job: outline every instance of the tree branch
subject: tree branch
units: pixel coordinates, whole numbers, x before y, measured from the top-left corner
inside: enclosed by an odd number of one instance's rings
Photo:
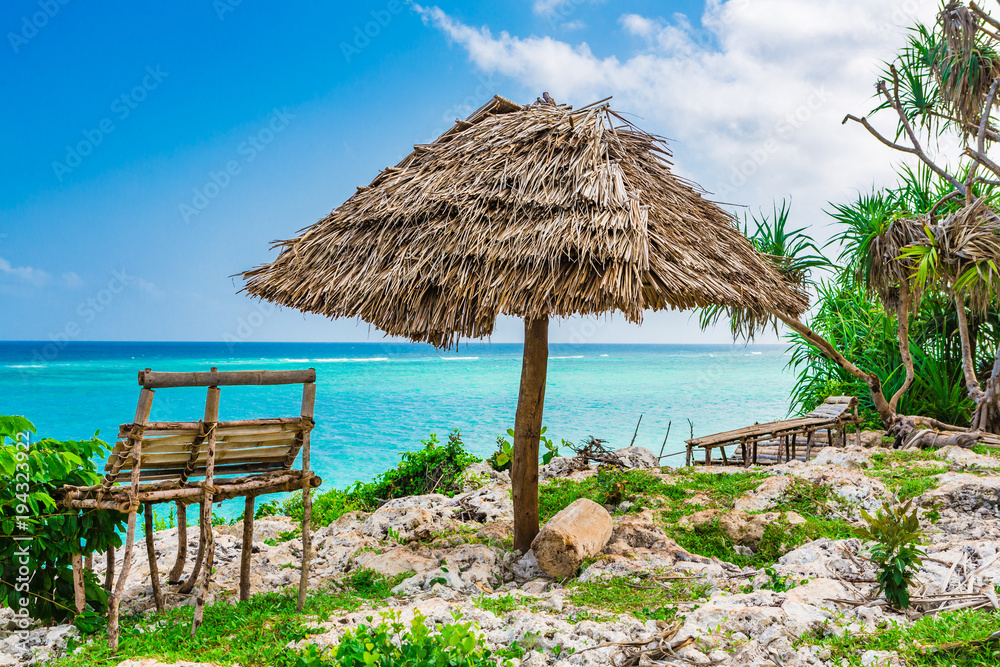
[[[874,136],[887,146],[895,150],[916,155],[923,162],[937,175],[950,183],[964,196],[967,191],[965,184],[946,172],[929,158],[924,151],[909,120],[906,115],[899,98],[899,77],[895,66],[889,66],[893,79],[893,87],[891,95],[886,82],[881,78],[876,84],[876,90],[895,111],[904,130],[913,147],[908,147],[887,139],[871,126],[866,118],[861,118],[848,114],[841,123],[843,124],[850,120],[860,123]]]
[[[895,411],[886,400],[878,377],[860,369],[843,356],[831,343],[815,332],[798,318],[789,316],[778,311],[773,311],[774,315],[791,329],[800,335],[815,347],[825,356],[838,365],[854,377],[866,383],[868,387],[876,409],[885,426],[889,426],[895,418]]]
[[[910,387],[915,377],[914,363],[909,346],[909,313],[912,301],[912,296],[905,279],[900,282],[900,303],[897,310],[898,326],[898,334],[901,356],[906,373],[904,383],[893,395],[888,404],[893,413],[897,411],[898,403],[900,399]]]
[[[928,217],[932,217],[939,206],[945,202],[949,200],[962,195],[963,194],[956,189],[940,198],[932,207],[928,213]],[[983,179],[977,179],[977,181],[983,181]]]
[[[990,88],[981,117],[977,135],[977,154],[985,156],[985,148],[986,134],[988,123],[1000,83],[1000,77],[996,77],[993,82]],[[967,204],[972,204],[972,186],[979,166],[981,162],[974,159],[967,176],[966,183],[967,188],[966,195],[966,200]]]
[[[980,163],[998,176],[1000,176],[1000,165],[999,165],[991,160],[985,155],[968,147],[963,152],[963,154]]]
[[[951,291],[955,304],[960,337],[963,362],[963,373],[969,397],[978,404],[984,393],[975,374],[974,361],[972,357],[971,345],[965,308],[964,296],[959,293],[952,287]]]
[[[973,0],[970,4],[970,10],[979,18],[1000,31],[1000,22],[978,7]]]
[[[847,114],[843,120],[842,125],[851,120],[861,124],[874,136],[885,145],[895,150],[908,153],[917,154],[916,150],[894,142],[886,138],[875,129],[869,122],[866,117],[857,117],[851,114]]]

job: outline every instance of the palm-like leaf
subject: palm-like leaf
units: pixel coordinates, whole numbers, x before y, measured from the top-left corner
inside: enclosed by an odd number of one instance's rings
[[[790,204],[784,200],[779,206],[775,204],[770,217],[762,212],[744,219],[743,232],[757,251],[772,260],[782,278],[791,285],[803,290],[813,286],[812,274],[815,269],[827,269],[832,265],[806,232],[806,228],[789,229]],[[699,325],[704,328],[714,325],[724,317],[728,318],[734,339],[752,340],[757,333],[769,326],[776,326],[776,319],[770,314],[752,310],[720,306],[713,306],[699,310]],[[750,234],[751,221],[755,230]]]

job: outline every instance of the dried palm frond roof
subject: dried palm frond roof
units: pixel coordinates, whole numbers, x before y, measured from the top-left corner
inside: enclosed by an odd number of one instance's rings
[[[335,317],[358,317],[390,334],[449,347],[459,336],[489,336],[500,313],[526,318],[621,311],[629,321],[640,322],[644,309],[689,308],[719,303],[756,310],[798,314],[807,307],[807,296],[782,280],[767,257],[757,254],[726,212],[702,197],[698,188],[671,173],[666,142],[637,128],[601,102],[577,110],[547,101],[524,107],[498,96],[430,144],[422,145],[395,167],[387,169],[324,218],[293,239],[274,244],[282,250],[275,261],[244,273],[247,293],[304,311]]]

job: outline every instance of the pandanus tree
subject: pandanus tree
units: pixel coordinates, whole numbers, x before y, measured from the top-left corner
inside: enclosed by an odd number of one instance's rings
[[[782,323],[825,357],[867,386],[875,408],[885,425],[891,425],[896,419],[895,406],[898,396],[887,399],[884,394],[881,378],[876,373],[859,366],[848,358],[839,347],[809,326],[801,316],[778,312],[751,312],[739,307],[717,305],[700,310],[700,324],[704,328],[727,319],[735,339],[751,340],[761,331]],[[816,287],[813,276],[816,270],[830,269],[832,265],[806,233],[805,228],[789,229],[789,206],[783,203],[780,208],[775,208],[772,216],[752,216],[754,230],[746,222],[745,233],[759,253],[770,258],[784,280],[804,291]]]
[[[870,402],[885,426],[907,445],[932,444],[970,444],[976,440],[964,429],[921,412],[915,415],[899,414],[897,408],[915,380],[924,394],[934,383],[943,383],[950,392],[950,372],[944,377],[921,377],[917,371],[933,375],[937,370],[929,354],[917,347],[918,369],[915,365],[910,336],[911,321],[917,325],[920,345],[950,334],[933,330],[940,319],[935,309],[943,292],[937,270],[927,277],[926,261],[937,253],[920,254],[927,230],[909,212],[920,205],[906,197],[904,188],[861,197],[855,204],[835,206],[833,215],[843,231],[833,240],[840,242],[842,251],[837,263],[830,262],[803,229],[790,229],[788,205],[776,206],[773,215],[754,215],[744,230],[758,251],[772,258],[780,274],[789,282],[818,291],[819,307],[808,322],[785,315],[763,316],[745,313],[737,308],[717,306],[701,311],[701,324],[706,327],[726,315],[735,338],[751,338],[762,328],[782,322],[793,332],[793,365],[805,364],[794,397],[810,410],[809,398],[823,398],[807,391],[814,378],[805,374],[816,369],[815,358],[822,357],[868,388]],[[873,298],[880,309],[895,316],[895,331],[878,333],[870,328],[885,320],[868,312]],[[817,269],[833,276],[819,284],[814,277]],[[902,378],[896,377],[895,363],[904,369]],[[896,345],[889,345],[884,336],[896,337]]]
[[[640,322],[645,311],[672,308],[688,309],[718,304],[739,307],[757,317],[772,312],[794,318],[806,308],[807,296],[780,276],[731,223],[731,216],[703,197],[697,187],[671,173],[669,150],[662,139],[643,131],[612,110],[605,101],[575,110],[545,97],[525,107],[498,96],[430,144],[417,146],[401,163],[380,173],[373,181],[296,238],[276,244],[282,249],[275,261],[245,273],[248,294],[311,313],[361,319],[390,334],[448,349],[463,337],[476,338],[490,335],[500,314],[523,318],[525,335],[521,380],[516,406],[512,477],[516,549],[527,550],[538,529],[538,451],[547,371],[549,318],[619,312],[629,321]]]
[[[972,421],[973,429],[1000,433],[1000,347],[991,373],[985,381],[978,375],[968,323],[969,312],[982,313],[994,302],[1000,261],[1000,224],[990,192],[1000,183],[1000,165],[990,157],[989,149],[1000,137],[994,115],[1000,79],[1000,23],[975,4],[958,2],[944,4],[933,27],[917,26],[896,60],[889,64],[875,85],[878,105],[871,115],[885,113],[894,119],[895,135],[890,137],[877,130],[868,117],[846,116],[844,120],[859,123],[879,141],[895,151],[911,155],[951,188],[927,209],[893,221],[872,241],[873,271],[868,274],[873,286],[901,307],[901,336],[906,318],[924,290],[930,287],[945,291],[953,300],[962,343],[963,371],[969,397],[977,404]],[[956,137],[963,154],[956,169],[940,165],[924,147],[925,139],[936,142],[946,135]],[[908,377],[914,374],[909,360]]]
[[[834,217],[847,224],[838,240],[842,242],[841,266],[854,282],[896,316],[900,358],[906,375],[889,397],[877,372],[849,360],[840,349],[798,318],[786,314],[749,318],[733,308],[708,310],[702,320],[706,324],[727,313],[735,333],[750,336],[755,328],[778,319],[825,357],[868,387],[873,405],[884,425],[911,446],[918,440],[967,444],[973,441],[963,428],[925,417],[896,414],[901,401],[918,377],[910,342],[910,324],[924,298],[946,296],[952,305],[961,344],[962,372],[967,395],[975,404],[970,430],[1000,433],[1000,344],[991,370],[976,368],[976,339],[968,320],[996,311],[1000,237],[996,190],[1000,183],[1000,165],[990,157],[989,149],[1000,137],[994,115],[1000,80],[1000,23],[973,3],[947,2],[932,27],[916,26],[906,46],[875,83],[877,107],[867,116],[846,115],[844,122],[857,122],[885,146],[918,160],[919,169],[904,168],[905,187],[851,206],[835,206]],[[805,287],[810,273],[799,270],[803,259],[814,268],[821,264],[802,230],[785,232],[786,210],[760,222],[751,239],[758,251],[772,256],[784,278]],[[957,167],[942,166],[924,146],[954,137],[963,151]],[[896,132],[882,134],[869,118],[890,116]],[[928,433],[914,434],[917,426],[931,427]]]

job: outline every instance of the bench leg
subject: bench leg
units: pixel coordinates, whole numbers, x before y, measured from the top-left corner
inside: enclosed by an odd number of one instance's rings
[[[245,498],[245,507],[243,525],[243,533],[241,549],[241,558],[239,592],[239,600],[244,601],[250,597],[250,570],[253,542],[255,499],[252,495]]]
[[[212,502],[207,498],[202,504],[202,510],[200,522],[200,538],[204,546],[204,561],[199,589],[195,601],[195,608],[192,621],[191,636],[194,637],[203,621],[205,607],[210,587],[214,557],[214,534],[212,524]]]
[[[86,605],[86,601],[84,585],[84,577],[82,557],[80,553],[74,553],[71,558],[72,563],[75,609],[77,614],[81,614],[84,610]]]
[[[205,545],[204,540],[200,539],[194,567],[191,576],[179,587],[178,592],[185,594],[189,593],[193,590],[194,586],[198,580],[204,557]],[[199,522],[202,514],[203,503],[199,503]]]
[[[119,608],[126,581],[130,570],[136,519],[136,508],[129,512],[122,568],[108,602],[108,635],[109,647],[112,652],[117,651],[119,638]]]
[[[155,605],[158,612],[162,612],[164,608],[164,602],[159,580],[154,541],[154,530],[153,507],[152,503],[144,503],[144,517],[145,539],[153,593]]]
[[[186,560],[187,546],[187,528],[186,505],[180,502],[176,502],[176,509],[178,550],[175,562],[169,574],[168,579],[168,583],[176,583],[181,581]]]

